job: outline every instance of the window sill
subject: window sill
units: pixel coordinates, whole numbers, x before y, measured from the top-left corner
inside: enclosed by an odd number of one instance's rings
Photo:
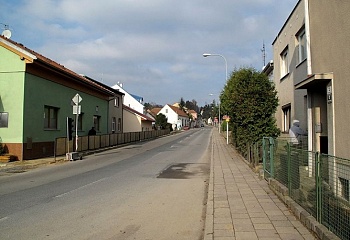
[[[297,68],[305,62],[306,62],[307,59],[305,57],[305,59],[301,61],[301,62],[296,65],[296,69]]]
[[[286,74],[281,78],[280,77],[280,82],[284,81],[289,75],[290,73],[289,72]]]

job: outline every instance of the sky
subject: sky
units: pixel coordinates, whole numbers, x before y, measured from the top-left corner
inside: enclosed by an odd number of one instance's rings
[[[137,0],[20,0],[0,0],[0,23],[1,32],[7,24],[12,34],[11,39],[61,64],[77,73],[86,75],[109,86],[121,83],[127,92],[144,98],[144,102],[163,105],[178,102],[182,98],[186,101],[194,100],[201,106],[218,99],[226,81],[226,58],[228,75],[237,68],[252,67],[260,71],[264,64],[262,49],[265,43],[265,62],[272,60],[272,43],[296,4],[298,0]],[[203,57],[203,53],[218,54],[222,56]]]

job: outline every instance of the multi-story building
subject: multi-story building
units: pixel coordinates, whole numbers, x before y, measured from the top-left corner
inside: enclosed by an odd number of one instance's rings
[[[274,81],[278,92],[279,108],[276,114],[277,124],[283,133],[287,133],[293,119],[299,119],[302,128],[308,130],[308,148],[312,151],[318,151],[345,158],[350,158],[350,150],[348,143],[350,139],[349,131],[350,108],[348,104],[350,97],[348,90],[350,86],[350,60],[349,56],[350,52],[349,44],[350,34],[350,19],[348,15],[350,8],[350,1],[337,1],[321,0],[315,1],[299,0],[273,42],[274,61]]]

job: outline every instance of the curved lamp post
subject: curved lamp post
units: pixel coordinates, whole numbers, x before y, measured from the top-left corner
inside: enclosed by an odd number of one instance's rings
[[[226,73],[225,78],[226,76],[225,81],[226,83],[227,79],[227,62],[226,58],[223,55],[219,54],[215,54],[205,53],[204,52],[203,57],[218,56],[224,59],[225,63],[225,68],[226,72],[224,73]],[[219,134],[221,130],[220,131],[221,127],[220,118],[221,118],[220,113],[220,96],[219,99]]]

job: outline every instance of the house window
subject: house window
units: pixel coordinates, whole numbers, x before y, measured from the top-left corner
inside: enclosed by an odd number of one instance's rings
[[[0,128],[7,128],[8,126],[8,113],[6,112],[0,112]]]
[[[340,193],[341,197],[342,197],[348,201],[350,200],[349,197],[350,197],[349,192],[349,180],[344,178],[339,177],[340,189]]]
[[[57,129],[58,109],[59,108],[48,106],[44,106],[44,128],[47,129]]]
[[[101,116],[95,115],[93,117],[93,125],[96,131],[100,131],[100,120]]]
[[[165,109],[165,112],[168,113],[168,109]]]
[[[305,60],[307,56],[306,53],[306,40],[305,29],[303,29],[295,36],[297,37],[298,45],[298,63],[300,63],[304,60]]]
[[[291,126],[290,123],[291,125],[291,104],[288,104],[282,107],[283,115],[282,132],[283,132],[287,133],[289,130]]]
[[[289,69],[288,56],[288,46],[280,55],[281,63],[281,67],[280,65],[281,71],[281,78],[282,78],[289,73]]]
[[[115,107],[119,107],[120,105],[120,98],[118,97],[117,96],[114,100],[114,105]]]
[[[121,132],[121,122],[122,122],[120,117],[119,119],[118,117],[118,132]]]
[[[112,132],[114,133],[116,130],[116,117],[112,117]]]

